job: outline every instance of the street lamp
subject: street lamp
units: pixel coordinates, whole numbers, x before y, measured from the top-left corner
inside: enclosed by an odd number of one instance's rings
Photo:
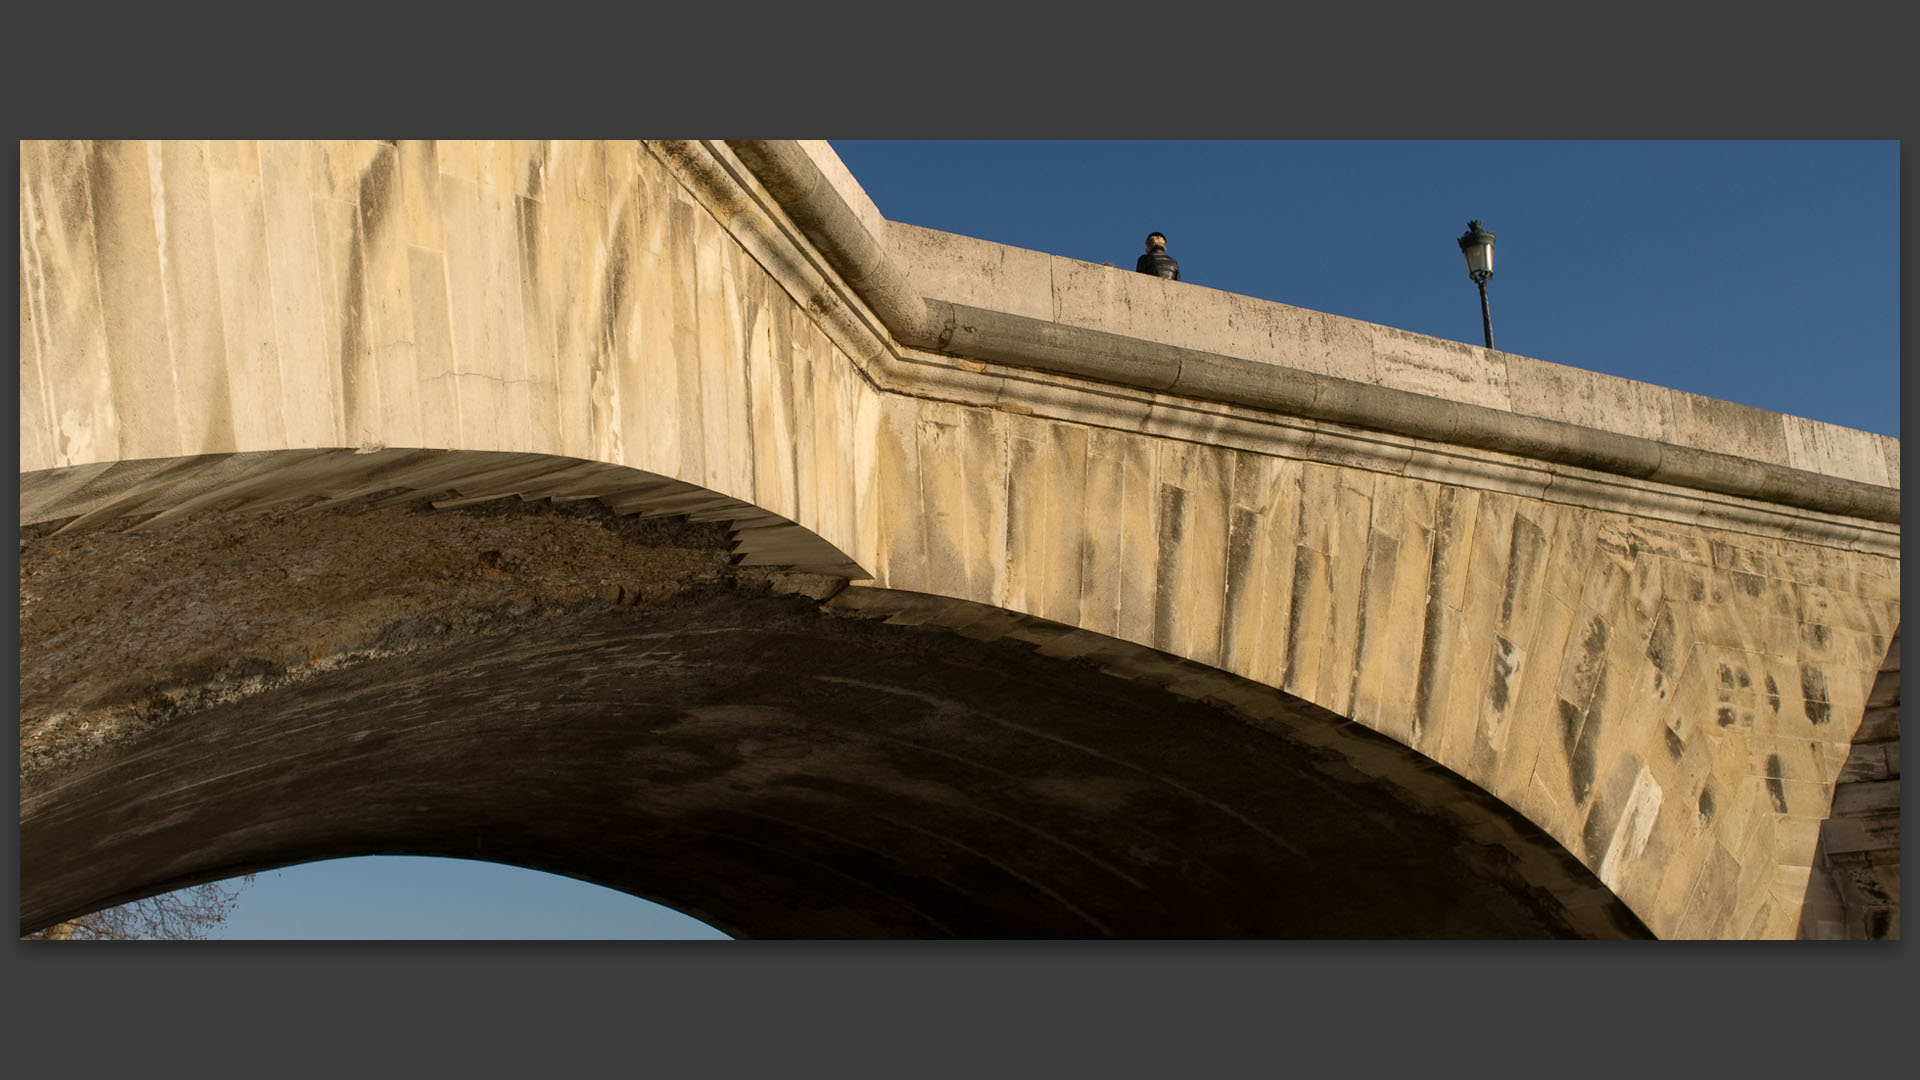
[[[1495,234],[1484,229],[1480,221],[1474,219],[1468,223],[1468,232],[1458,239],[1459,246],[1466,260],[1471,278],[1478,286],[1481,304],[1486,347],[1491,350],[1494,346],[1487,295],[1486,284],[1492,275],[1492,260]]]

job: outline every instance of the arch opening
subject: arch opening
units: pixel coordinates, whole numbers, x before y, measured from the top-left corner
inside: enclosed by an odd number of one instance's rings
[[[1319,747],[1220,702],[1198,700],[1018,641],[878,620],[819,603],[841,583],[736,565],[725,528],[681,519],[623,519],[594,504],[560,506],[511,500],[435,511],[417,500],[382,506],[360,501],[314,512],[190,516],[161,528],[23,532],[23,641],[23,931],[140,894],[274,866],[376,852],[478,858],[560,873],[656,900],[736,937],[1543,937],[1646,933],[1618,902],[1596,917],[1571,856],[1532,858],[1501,842],[1532,827],[1483,796],[1478,834]],[[1286,698],[1301,724],[1339,727],[1342,720]]]
[[[304,863],[217,883],[228,906],[220,917],[203,919],[194,937],[219,940],[723,940],[726,936],[691,917],[635,896],[566,877],[482,860],[389,856],[362,856]],[[186,936],[144,915],[148,905],[134,904],[129,917],[100,928],[118,937],[171,938]],[[75,926],[73,936],[91,935],[92,926]]]

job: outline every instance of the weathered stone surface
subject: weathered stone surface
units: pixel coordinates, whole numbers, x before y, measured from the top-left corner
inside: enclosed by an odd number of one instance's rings
[[[1175,282],[895,222],[887,225],[893,253],[928,297],[1211,353],[1227,355],[1460,402],[1879,484],[1897,483],[1897,440],[1591,372],[1226,293],[1195,284]],[[815,158],[838,161],[816,147]],[[1051,310],[1039,305],[1050,294]]]
[[[1203,665],[1285,691],[1417,750],[1528,816],[1665,936],[1790,935],[1819,876],[1818,832],[1842,783],[1897,770],[1897,697],[1874,683],[1898,627],[1898,442],[1251,299],[883,222],[823,145],[755,156],[717,143],[600,143],[22,144],[22,517],[87,535],[124,518],[170,529],[209,513],[426,492],[442,507],[505,496],[605,499],[613,509],[727,522],[743,566],[785,564],[1111,636],[1109,644],[1028,628],[1037,647],[1088,656],[1124,642],[1159,649],[1190,666],[1168,685],[1197,687]],[[1832,819],[1828,855],[1884,849],[1884,821]],[[824,163],[803,193],[744,160]],[[1887,788],[1839,800],[1880,815]]]
[[[1831,814],[1820,822],[1818,852],[1809,869],[1808,908],[1796,924],[1799,937],[1897,939],[1900,935],[1900,638],[1896,630],[1867,697],[1867,715],[1846,751],[1845,762],[1831,786]]]
[[[456,510],[362,502],[329,510],[188,518],[165,528],[28,535],[23,564],[23,929],[152,889],[297,860],[380,851],[488,858],[562,872],[665,901],[742,937],[1485,937],[1644,936],[1617,903],[1600,924],[1561,899],[1598,888],[1539,832],[1462,782],[1424,806],[1391,776],[1420,767],[1409,751],[1343,734],[1308,743],[1291,734],[1342,727],[1339,717],[1216,673],[1206,693],[1235,693],[1248,711],[1188,698],[1022,642],[1072,637],[1073,629],[1021,619],[963,636],[936,624],[962,605],[884,621],[885,608],[820,610],[805,578],[732,566],[723,527],[505,500]],[[1340,766],[1343,746],[1370,752],[1371,774]],[[1545,880],[1514,872],[1519,858],[1546,859]],[[1503,832],[1469,837],[1470,821],[1503,821]]]

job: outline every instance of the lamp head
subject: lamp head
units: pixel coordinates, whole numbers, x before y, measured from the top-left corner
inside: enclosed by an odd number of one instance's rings
[[[1484,229],[1480,220],[1473,220],[1468,223],[1468,232],[1458,239],[1460,249],[1467,262],[1470,277],[1477,283],[1483,283],[1492,276],[1493,249],[1495,241],[1495,234]]]

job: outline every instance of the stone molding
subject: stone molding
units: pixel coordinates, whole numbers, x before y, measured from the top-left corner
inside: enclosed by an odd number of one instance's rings
[[[801,144],[784,141],[729,141],[724,148],[759,181],[758,187],[820,252],[899,346],[1188,398],[1474,449],[1509,453],[1549,463],[1777,506],[1898,524],[1899,489],[1672,443],[1298,370],[1277,371],[1271,364],[921,296],[908,273]],[[883,348],[866,354],[869,375],[885,389],[915,394],[918,389],[896,352]],[[706,142],[708,153],[718,157],[719,147]]]
[[[1899,558],[1900,536],[1898,525],[1699,489],[1670,479],[1646,478],[1492,448],[1480,448],[1311,419],[1278,409],[1268,410],[1116,385],[1093,386],[1071,377],[1034,370],[983,371],[977,362],[916,350],[904,350],[897,367],[910,374],[919,397],[1125,431],[1143,431],[1170,438],[1443,483],[1673,523],[1711,527]]]

